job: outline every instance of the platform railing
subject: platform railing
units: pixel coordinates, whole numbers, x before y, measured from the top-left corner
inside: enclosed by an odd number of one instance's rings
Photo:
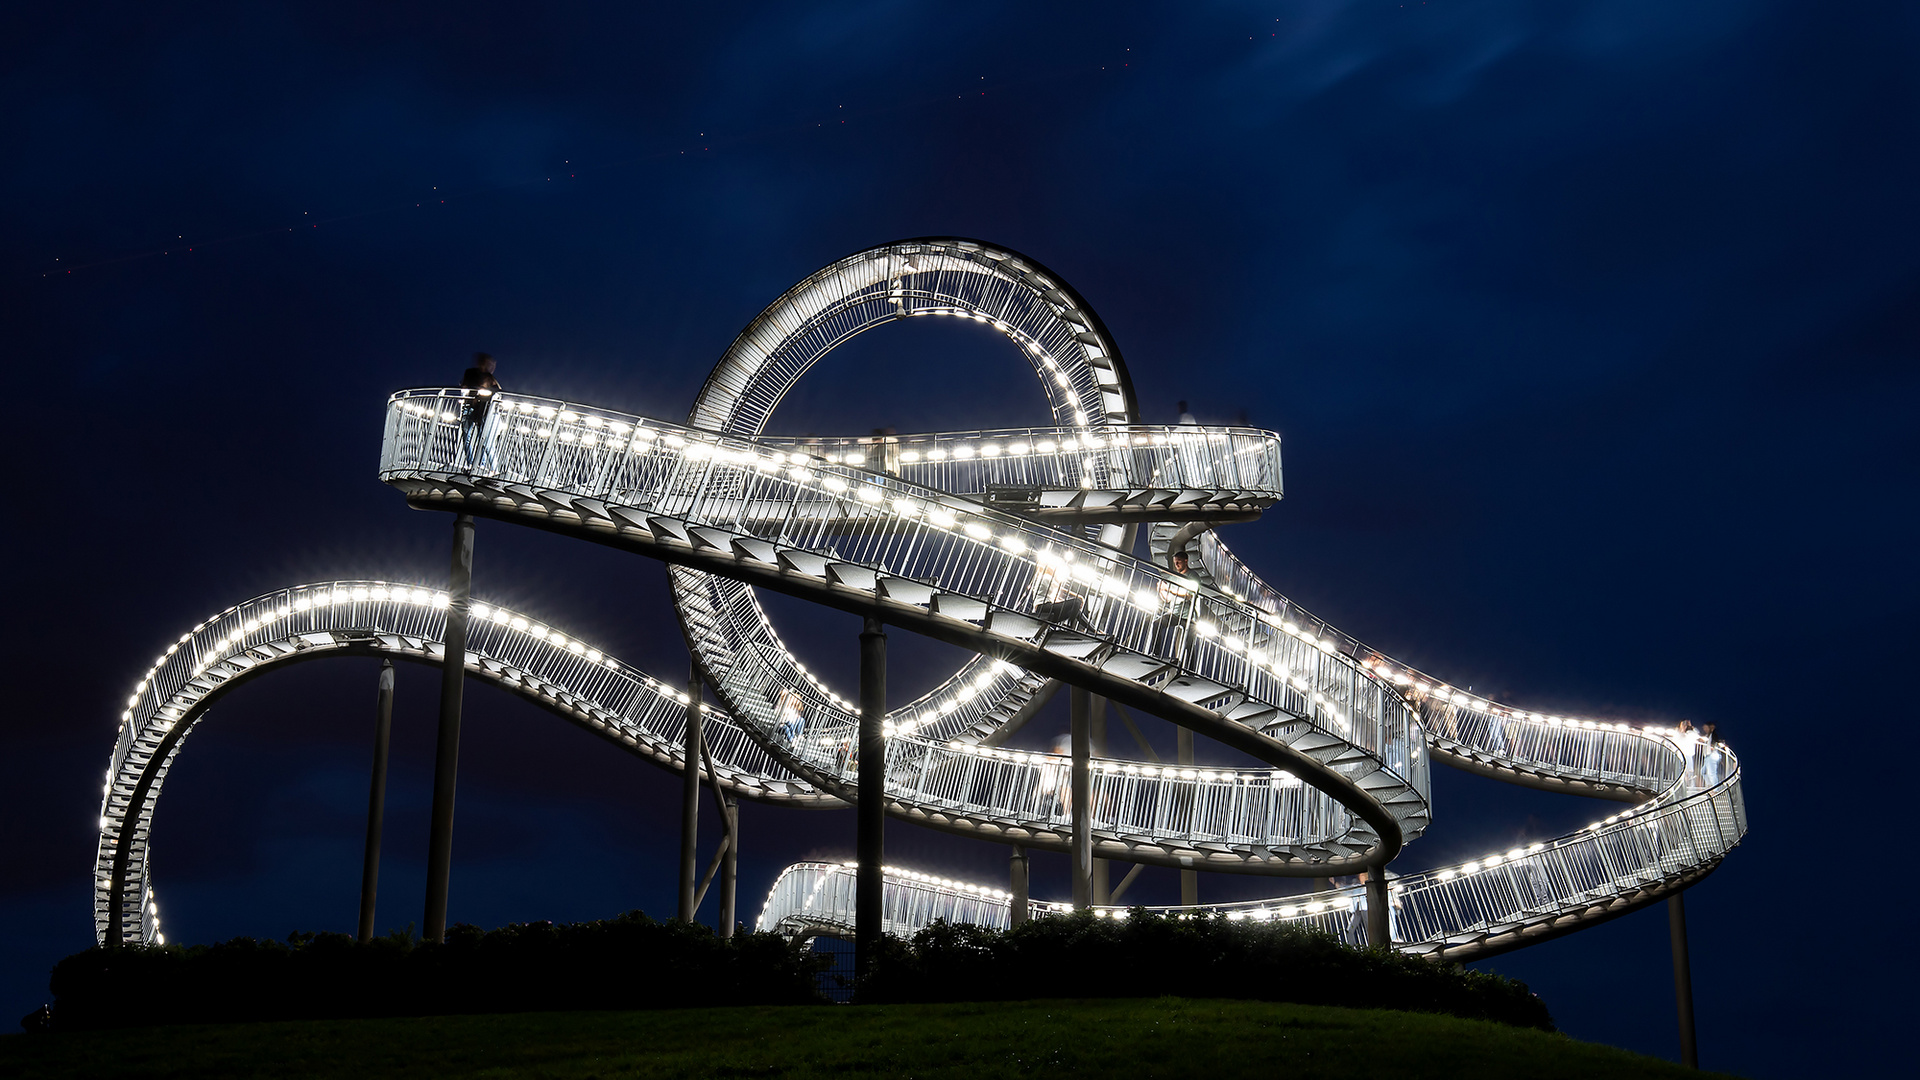
[[[1710,786],[1685,788],[1673,802],[1655,801],[1615,814],[1568,837],[1516,846],[1465,862],[1388,880],[1389,932],[1395,948],[1408,954],[1471,957],[1518,946],[1545,934],[1613,916],[1621,903],[1637,904],[1655,899],[1717,865],[1745,836],[1747,821],[1738,762],[1728,754],[1728,774]],[[1010,922],[1010,896],[1004,890],[889,866],[886,873],[888,932],[907,937],[939,919],[1005,929]],[[1145,905],[1141,910],[1162,915],[1223,917],[1233,921],[1277,922],[1317,929],[1358,947],[1368,944],[1366,890],[1357,884],[1324,891],[1194,907]],[[757,926],[799,936],[849,931],[853,923],[853,864],[806,863],[787,869],[769,892]],[[1072,906],[1030,901],[1035,919],[1068,912]],[[1094,908],[1097,918],[1123,918],[1132,907]]]
[[[572,403],[502,394],[492,400],[488,425],[462,424],[465,392],[435,389],[397,393],[389,406],[382,475],[458,475],[497,487],[519,486],[604,501],[643,523],[657,516],[874,573],[948,597],[984,601],[987,610],[1034,618],[1036,640],[1051,645],[1075,635],[1148,660],[1150,686],[1183,681],[1199,707],[1278,717],[1277,737],[1349,748],[1324,754],[1330,768],[1369,782],[1411,835],[1425,824],[1423,746],[1408,703],[1356,662],[1263,618],[1260,611],[1230,598],[1193,589],[1191,581],[1079,538],[878,472],[791,454],[735,439]],[[818,723],[830,743],[857,723],[847,702],[809,700],[809,731]],[[1355,817],[1332,806],[1294,819],[1344,822],[1358,847],[1370,845],[1370,829]],[[735,710],[769,736],[776,721],[771,702],[742,702]],[[850,766],[837,760],[823,782],[851,782]],[[778,670],[771,686],[807,685]],[[917,752],[937,769],[939,754],[930,744]],[[912,734],[915,718],[896,719],[895,731]],[[827,766],[817,757],[796,763],[803,771]],[[1301,799],[1326,798],[1307,788]]]
[[[932,489],[957,494],[980,494],[1002,489],[1037,488],[1070,492],[1081,490],[1200,492],[1219,493],[1250,504],[1268,504],[1283,496],[1279,436],[1252,428],[1201,428],[1193,426],[1110,425],[1091,429],[1026,427],[953,432],[836,438],[759,437],[757,445],[894,475]]]

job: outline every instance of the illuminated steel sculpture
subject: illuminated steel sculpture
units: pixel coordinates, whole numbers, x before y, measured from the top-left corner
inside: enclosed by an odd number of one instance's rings
[[[1260,581],[1218,541],[1213,525],[1252,518],[1282,497],[1279,437],[1255,429],[1141,425],[1125,367],[1096,316],[1063,281],[1030,259],[973,240],[933,239],[891,244],[844,259],[805,280],[749,324],[708,379],[686,425],[524,395],[497,394],[481,430],[462,430],[463,390],[399,392],[388,403],[380,476],[418,507],[524,524],[664,559],[695,664],[725,708],[707,712],[713,783],[745,798],[821,807],[855,800],[859,709],[793,656],[758,603],[755,589],[772,589],[962,646],[977,658],[885,719],[885,811],[929,827],[1036,849],[1072,850],[1077,808],[1095,857],[1185,869],[1318,878],[1382,867],[1429,824],[1428,769],[1434,759],[1500,780],[1631,804],[1580,833],[1393,880],[1385,890],[1340,889],[1208,908],[1236,919],[1302,921],[1406,951],[1455,959],[1489,955],[1605,920],[1675,893],[1712,871],[1746,831],[1738,761],[1719,747],[1699,766],[1669,730],[1532,713],[1476,697],[1401,664],[1324,624]],[[411,585],[342,582],[304,586],[243,603],[192,629],[161,656],[130,698],[106,783],[96,873],[96,928],[103,941],[160,940],[147,843],[160,783],[187,730],[226,689],[277,665],[327,655],[380,655],[438,664],[447,594]],[[831,348],[875,324],[918,315],[977,319],[1009,337],[1032,362],[1054,415],[1054,427],[854,439],[781,439],[760,434],[781,397]],[[524,616],[475,603],[465,667],[665,766],[683,766],[687,695]],[[1102,757],[1092,761],[1078,807],[1069,791],[1070,757],[1001,746],[1059,683],[1182,726],[1265,764],[1229,769]],[[793,935],[846,934],[854,925],[854,866],[810,863],[789,868],[773,886],[757,924]],[[1008,891],[889,868],[883,905],[886,930],[905,934],[937,918],[1005,926],[1014,911]],[[1033,916],[1069,907],[1033,901]]]

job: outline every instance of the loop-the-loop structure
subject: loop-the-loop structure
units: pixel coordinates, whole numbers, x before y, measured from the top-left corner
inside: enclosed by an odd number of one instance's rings
[[[1035,849],[1071,850],[1077,820],[1097,858],[1196,870],[1318,879],[1385,865],[1431,821],[1428,771],[1434,759],[1499,780],[1624,803],[1579,833],[1392,880],[1385,898],[1395,947],[1459,960],[1499,952],[1622,914],[1682,889],[1713,869],[1746,831],[1739,762],[1722,746],[1687,741],[1670,729],[1536,713],[1477,697],[1395,661],[1314,618],[1262,581],[1220,542],[1215,526],[1253,519],[1282,497],[1279,436],[1258,429],[1142,425],[1127,369],[1100,319],[1060,277],[1023,255],[975,241],[939,237],[888,244],[844,258],[802,281],[747,326],[708,378],[685,424],[537,397],[436,388],[395,393],[388,403],[379,474],[414,506],[533,526],[668,562],[675,604],[698,669],[721,705],[704,713],[711,782],[741,797],[800,806],[840,805],[856,798],[859,710],[785,645],[756,595],[770,589],[965,647],[975,659],[884,719],[885,812],[928,827]],[[95,928],[107,942],[161,939],[148,845],[157,794],[186,734],[224,692],[280,665],[327,656],[376,655],[440,665],[449,594],[414,583],[324,581],[254,598],[193,627],[165,650],[128,698],[103,797],[96,875]],[[781,397],[834,346],[885,321],[921,316],[975,319],[1006,335],[1032,363],[1053,414],[1052,427],[801,440],[762,434]],[[465,668],[662,765],[685,765],[688,695],[529,615],[474,601],[468,616]],[[1085,802],[1073,806],[1069,756],[1008,747],[1012,736],[1060,685],[1181,726],[1234,752],[1239,766],[1098,757],[1087,766]],[[758,925],[797,935],[849,933],[855,910],[853,864],[791,866],[773,885]],[[1005,925],[1012,915],[1008,891],[889,867],[884,900],[886,929],[905,933],[938,918]],[[1365,898],[1350,887],[1210,908],[1237,919],[1304,921],[1357,940]],[[1033,902],[1036,916],[1068,906]]]

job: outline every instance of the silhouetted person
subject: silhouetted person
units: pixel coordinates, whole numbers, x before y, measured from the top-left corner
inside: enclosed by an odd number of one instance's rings
[[[1700,725],[1700,744],[1701,764],[1699,770],[1700,777],[1707,786],[1716,785],[1721,779],[1724,762],[1724,745],[1717,738],[1717,724],[1708,720]]]
[[[493,395],[503,389],[495,376],[495,360],[489,353],[474,353],[473,365],[464,372],[460,386],[465,392],[461,417],[462,440],[468,466],[490,467],[492,463],[491,445],[484,430]]]
[[[1182,400],[1177,403],[1179,414],[1177,423],[1183,425],[1197,425],[1198,421],[1190,411],[1187,401]]]
[[[1698,786],[1700,778],[1698,768],[1699,736],[1690,720],[1681,720],[1673,736],[1683,759],[1683,773],[1682,780]]]

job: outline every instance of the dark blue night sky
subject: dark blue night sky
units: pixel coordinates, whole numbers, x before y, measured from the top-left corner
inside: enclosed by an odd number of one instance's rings
[[[1920,9],[1902,3],[1281,2],[1062,8],[1030,4],[542,5],[535,11],[440,5],[246,4],[162,13],[151,5],[13,6],[0,16],[0,323],[9,357],[7,655],[13,658],[0,775],[0,1018],[38,1006],[51,962],[88,944],[93,824],[121,701],[158,650],[211,612],[281,585],[338,577],[443,580],[448,519],[411,511],[373,476],[384,397],[395,388],[455,381],[474,349],[496,353],[506,387],[678,419],[731,337],[789,284],[840,255],[901,236],[973,235],[1030,253],[1074,284],[1125,351],[1149,422],[1171,422],[1181,398],[1206,422],[1250,421],[1286,436],[1287,501],[1224,537],[1268,580],[1338,626],[1423,669],[1523,707],[1634,719],[1712,719],[1743,756],[1753,828],[1747,843],[1688,897],[1703,1065],[1775,1077],[1887,1068],[1913,995],[1903,940],[1914,877],[1904,850],[1916,626],[1916,402],[1920,381]],[[156,819],[155,874],[172,941],[354,927],[375,667],[344,661],[297,667],[226,698],[181,753]],[[495,690],[469,692],[451,918],[483,924],[673,910],[677,780]],[[1009,344],[974,326],[888,325],[833,354],[781,408],[776,430],[854,433],[1040,421],[1044,401]],[[657,562],[482,521],[474,588],[664,675],[686,666]],[[1530,982],[1571,1035],[1677,1057],[1665,911],[1659,907],[1485,964]],[[1578,828],[1596,806],[1438,770],[1434,828],[1396,864],[1411,870]],[[401,670],[380,927],[420,919],[437,675]],[[789,861],[852,852],[853,814],[748,807],[743,811],[742,916]],[[1006,849],[890,824],[889,861],[998,883]],[[853,672],[856,620],[772,602],[821,670]],[[932,682],[952,651],[894,636],[897,698]],[[1287,890],[1253,878],[1203,878],[1207,899]],[[1036,896],[1066,893],[1065,858],[1036,858]],[[1134,896],[1172,901],[1174,873],[1148,869]]]

